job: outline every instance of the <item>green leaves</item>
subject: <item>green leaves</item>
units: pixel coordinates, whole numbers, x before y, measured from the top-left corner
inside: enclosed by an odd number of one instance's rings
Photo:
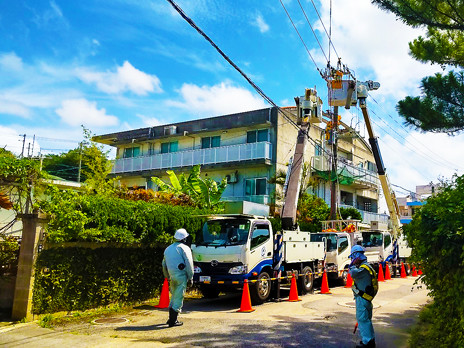
[[[209,178],[203,179],[200,176],[200,165],[192,166],[192,168],[187,178],[183,173],[178,176],[171,170],[166,171],[169,177],[170,184],[163,182],[159,177],[152,177],[152,181],[157,185],[160,191],[172,193],[177,195],[182,193],[188,195],[196,204],[200,208],[212,209],[217,206],[224,191],[227,185],[227,181],[224,177],[219,184],[215,181]]]

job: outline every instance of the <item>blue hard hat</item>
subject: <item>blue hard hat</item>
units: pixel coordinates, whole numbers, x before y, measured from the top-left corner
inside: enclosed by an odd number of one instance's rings
[[[360,245],[357,245],[353,246],[351,250],[351,255],[350,253],[349,258],[351,258],[354,253],[359,253],[357,252],[363,253],[365,252],[364,248]]]

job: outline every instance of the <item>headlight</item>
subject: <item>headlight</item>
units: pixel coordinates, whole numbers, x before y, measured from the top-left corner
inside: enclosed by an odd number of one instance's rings
[[[236,266],[229,269],[229,274],[246,274],[247,272],[247,266],[245,265],[239,265],[241,266]]]
[[[202,272],[201,268],[198,266],[194,266],[194,272],[195,274],[200,273]]]

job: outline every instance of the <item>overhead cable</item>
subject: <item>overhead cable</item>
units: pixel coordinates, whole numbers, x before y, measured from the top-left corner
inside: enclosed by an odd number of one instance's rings
[[[338,59],[340,59],[340,57],[337,52],[335,47],[327,30],[321,17],[313,0],[311,0],[311,1],[316,12],[323,27],[326,34],[329,39],[329,45],[333,47],[334,51],[336,54]]]

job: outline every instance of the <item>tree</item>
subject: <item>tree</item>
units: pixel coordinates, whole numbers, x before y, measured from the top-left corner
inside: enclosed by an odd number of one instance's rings
[[[301,229],[305,231],[314,232],[322,231],[322,221],[329,219],[330,209],[324,200],[314,195],[303,193],[300,197],[298,201],[298,215],[297,219]]]
[[[455,176],[451,182],[442,183],[443,188],[438,189],[439,193],[427,199],[427,204],[414,214],[411,224],[403,226],[408,243],[412,248],[412,255],[413,261],[418,262],[424,274],[422,279],[429,289],[434,302],[431,308],[433,321],[433,326],[427,330],[427,335],[432,344],[426,346],[459,347],[464,347],[464,333],[462,329],[464,321],[464,269],[464,176]]]
[[[394,14],[405,23],[414,27],[427,27],[427,32],[425,37],[420,36],[409,44],[411,54],[415,59],[425,63],[435,63],[444,66],[448,65],[460,68],[464,67],[464,0],[429,0],[425,1],[409,0],[370,0],[381,8]],[[423,94],[419,97],[407,97],[398,103],[397,109],[400,115],[405,119],[406,123],[423,131],[453,133],[464,130],[464,90],[463,71],[459,72],[450,72],[446,75],[438,74],[434,76],[423,78],[421,86]]]
[[[79,165],[82,154],[80,147],[70,150],[67,152],[60,154],[50,154],[45,156],[43,160],[43,170],[50,174],[50,175],[57,176],[66,180],[73,181],[78,181],[79,173]],[[86,179],[86,176],[81,173],[81,177],[80,179],[83,183]]]
[[[217,206],[224,191],[227,185],[227,179],[223,178],[219,184],[215,181],[209,178],[203,179],[200,176],[200,165],[195,165],[191,170],[187,177],[183,173],[178,176],[171,170],[166,171],[170,180],[170,184],[163,182],[159,177],[152,177],[152,181],[158,186],[161,191],[174,193],[178,195],[183,194],[190,196],[195,203],[200,207],[210,209]]]

